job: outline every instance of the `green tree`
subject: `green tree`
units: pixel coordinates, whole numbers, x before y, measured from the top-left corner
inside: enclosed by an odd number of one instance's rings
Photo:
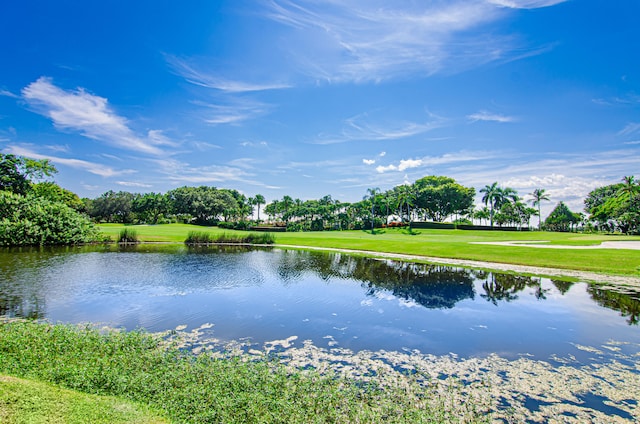
[[[374,188],[368,188],[367,193],[363,199],[369,201],[371,206],[371,233],[374,234],[375,218],[375,210],[376,200],[381,193],[380,188],[376,187]]]
[[[51,201],[63,203],[75,210],[81,212],[85,212],[86,210],[84,202],[78,197],[78,195],[68,190],[61,187],[54,182],[44,181],[45,182],[33,183],[31,186],[33,194],[37,197],[44,197]]]
[[[133,222],[132,210],[134,198],[134,194],[124,191],[116,192],[110,190],[93,200],[91,209],[88,214],[93,218],[98,221],[129,223]]]
[[[490,226],[493,227],[494,209],[495,204],[496,206],[496,201],[499,197],[501,193],[500,188],[497,182],[495,182],[490,185],[487,185],[479,191],[483,194],[482,201],[485,205],[489,207],[490,213]]]
[[[571,231],[574,225],[581,221],[580,215],[569,210],[569,209],[561,200],[546,219],[545,222],[545,227],[552,231]]]
[[[260,221],[260,206],[267,203],[263,195],[259,194],[256,194],[253,198],[253,203],[257,208],[257,221]]]
[[[541,230],[541,205],[542,201],[549,201],[550,199],[548,194],[547,194],[545,189],[536,188],[530,195],[532,197],[531,202],[533,206],[538,208],[539,225],[537,229]]]
[[[151,192],[134,196],[132,203],[132,210],[136,215],[137,219],[141,222],[149,224],[157,224],[161,216],[165,216],[169,214],[170,207],[170,203],[165,194]]]
[[[584,201],[585,205],[585,210],[590,214],[589,219],[596,222],[597,226],[602,230],[614,231],[618,230],[625,233],[640,233],[640,187],[634,176],[627,176],[622,179],[622,183],[614,184],[596,188],[590,192]]]
[[[473,207],[473,200],[475,196],[475,189],[466,187],[456,183],[454,179],[442,176],[429,176],[419,179],[414,183],[415,191],[415,207],[421,210],[425,216],[429,219],[437,222],[441,222],[449,216],[456,215],[466,215]]]
[[[8,191],[19,194],[27,194],[31,189],[31,182],[35,182],[54,175],[57,171],[48,159],[44,159],[38,160],[16,155],[0,153],[0,190]]]

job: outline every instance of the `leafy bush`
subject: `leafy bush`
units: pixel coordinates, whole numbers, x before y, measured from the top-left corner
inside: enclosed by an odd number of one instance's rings
[[[88,219],[63,203],[59,202],[54,202],[45,198],[28,195],[24,196],[5,191],[0,191],[0,245],[9,246],[77,244],[95,241],[99,240],[99,232]]]

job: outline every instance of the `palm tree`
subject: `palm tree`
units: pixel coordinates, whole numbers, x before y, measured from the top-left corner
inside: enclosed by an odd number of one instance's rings
[[[547,191],[544,189],[540,189],[538,188],[528,195],[532,196],[531,202],[534,207],[536,206],[538,207],[539,225],[539,230],[541,230],[541,201],[550,201],[549,195],[545,193]]]
[[[294,206],[294,199],[287,195],[285,195],[282,200],[280,204],[281,207],[283,211],[283,218],[287,223],[290,217],[289,213],[291,208]]]
[[[266,201],[263,195],[259,194],[256,194],[254,198],[252,203],[257,206],[257,221],[260,221],[260,214],[259,216],[260,210],[260,205],[266,203]]]
[[[380,193],[380,189],[377,187],[373,188],[371,188],[367,189],[367,194],[364,198],[366,201],[368,198],[371,202],[371,229],[372,235],[374,232],[374,221],[375,223],[374,214],[375,202],[377,197]]]
[[[414,203],[416,197],[412,186],[408,185],[402,185],[397,187],[397,197],[398,207],[400,210],[400,214],[402,217],[402,209],[403,205],[407,205],[407,219],[409,222],[409,226],[411,229],[411,212],[410,208]]]
[[[502,191],[497,182],[495,182],[490,185],[487,185],[479,191],[486,194],[482,197],[482,202],[490,207],[490,226],[493,227],[494,205],[499,197],[500,198]]]
[[[634,176],[626,176],[622,178],[623,184],[619,190],[619,194],[623,195],[627,195],[630,199],[640,192],[640,184],[636,181]]]

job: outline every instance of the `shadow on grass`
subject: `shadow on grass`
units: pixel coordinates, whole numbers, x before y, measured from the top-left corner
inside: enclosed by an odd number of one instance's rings
[[[382,229],[374,229],[373,231],[370,229],[363,229],[362,232],[369,234],[377,235],[386,233],[386,230]]]

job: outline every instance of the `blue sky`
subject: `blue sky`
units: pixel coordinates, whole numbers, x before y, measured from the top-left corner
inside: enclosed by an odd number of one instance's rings
[[[262,193],[269,201],[287,195],[307,200],[328,195],[343,201],[359,201],[372,186],[384,190],[429,175],[445,175],[477,190],[495,181],[525,196],[536,188],[545,188],[552,198],[543,208],[543,216],[559,201],[565,201],[575,211],[582,211],[582,198],[595,187],[620,181],[624,175],[640,175],[640,3],[636,0],[597,1],[593,0],[351,0],[107,1],[25,1],[2,4],[0,20],[0,151],[50,160],[60,169],[55,181],[82,196],[95,197],[108,190],[140,192],[163,192],[184,185],[206,185],[237,189],[249,196]]]

